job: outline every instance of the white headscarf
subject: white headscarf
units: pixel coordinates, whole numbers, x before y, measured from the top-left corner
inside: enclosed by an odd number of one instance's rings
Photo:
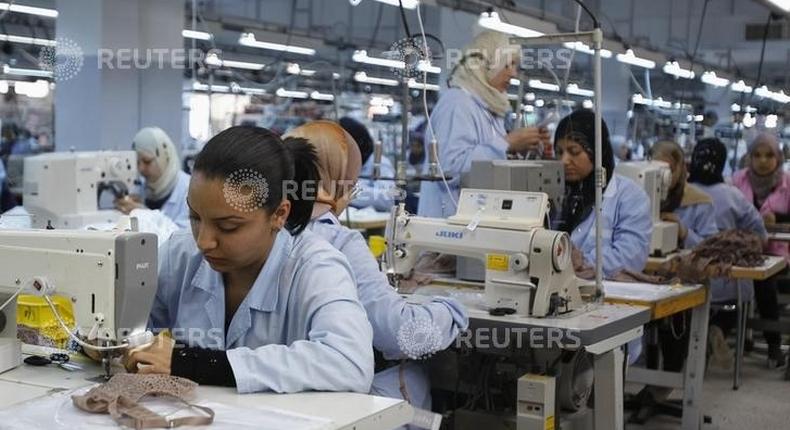
[[[514,60],[518,65],[520,58],[520,46],[512,45],[509,40],[510,36],[494,31],[487,30],[479,34],[463,49],[463,58],[453,71],[450,80],[451,85],[460,87],[472,93],[482,99],[490,111],[499,116],[505,115],[511,108],[506,92],[502,92],[490,85],[489,81]]]
[[[172,191],[176,185],[178,172],[180,171],[180,160],[175,146],[168,136],[161,128],[155,127],[145,127],[138,132],[133,140],[133,149],[140,155],[153,158],[161,170],[162,174],[156,181],[150,181],[146,180],[146,199],[153,200],[160,200],[167,197]]]

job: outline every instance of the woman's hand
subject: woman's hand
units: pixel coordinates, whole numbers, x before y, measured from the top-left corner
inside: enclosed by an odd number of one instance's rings
[[[136,348],[129,351],[124,358],[124,365],[127,371],[132,373],[151,374],[170,374],[173,350],[175,343],[173,339],[160,333],[156,337],[151,345]],[[142,365],[138,370],[138,364]]]
[[[139,198],[129,197],[131,196],[127,195],[122,198],[115,200],[116,209],[123,213],[127,215],[134,209],[142,209],[146,207],[140,202]]]
[[[668,212],[662,212],[660,216],[661,220],[665,222],[669,222],[674,223],[678,225],[678,239],[681,244],[687,238],[688,234],[688,230],[683,224],[680,219],[676,214]]]
[[[776,224],[776,216],[773,212],[768,212],[761,215],[765,225],[771,225]]]
[[[521,152],[535,150],[542,144],[548,144],[550,141],[550,136],[546,128],[527,127],[529,128],[518,128],[510,132],[506,137],[506,139],[509,144],[509,150],[513,152]]]

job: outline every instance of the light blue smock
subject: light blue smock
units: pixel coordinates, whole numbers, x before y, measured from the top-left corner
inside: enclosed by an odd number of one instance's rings
[[[506,140],[506,132],[503,117],[495,115],[489,111],[483,101],[465,90],[457,88],[449,88],[442,93],[430,117],[436,139],[438,158],[445,175],[453,179],[447,181],[453,197],[457,201],[460,191],[460,184],[461,175],[470,171],[473,160],[488,160],[505,159],[509,145]],[[420,216],[445,218],[455,214],[456,209],[443,181],[432,182],[422,181],[420,188],[420,196],[418,210]],[[430,129],[426,127],[425,142],[428,151],[433,138]],[[426,153],[426,162],[431,158]],[[427,171],[425,166],[423,172]]]
[[[0,187],[1,189],[6,179],[7,175],[4,164],[1,159],[0,162]]]
[[[468,317],[464,307],[455,300],[445,297],[434,297],[430,302],[421,304],[409,303],[390,285],[386,276],[379,267],[360,232],[343,227],[332,213],[326,213],[311,221],[310,229],[343,253],[350,263],[356,280],[360,300],[366,311],[373,330],[373,345],[388,360],[408,358],[414,346],[408,338],[404,341],[403,335],[410,335],[409,327],[430,327],[439,338],[438,349],[429,352],[437,352],[450,346],[460,332],[468,328]],[[430,410],[430,384],[424,369],[417,363],[410,363],[404,369],[406,387],[413,405]],[[373,394],[390,397],[401,398],[398,366],[376,373],[373,384]]]
[[[270,391],[285,393],[314,390],[369,392],[373,378],[374,364],[371,327],[364,309],[359,301],[351,269],[344,255],[309,230],[293,238],[285,229],[279,232],[266,262],[247,295],[238,308],[225,334],[225,294],[222,274],[212,269],[199,251],[190,232],[185,230],[176,233],[160,248],[158,289],[151,313],[150,324],[155,331],[169,327],[177,340],[188,346],[226,350],[239,393]]]
[[[691,249],[709,237],[718,233],[715,209],[712,203],[696,203],[686,206],[679,206],[674,212],[678,217],[687,230],[687,236],[683,242],[678,244],[680,248],[687,249]]]
[[[753,205],[749,203],[740,191],[732,185],[724,183],[710,185],[694,184],[712,198],[714,207],[716,224],[719,231],[736,229],[748,231],[758,234],[761,238],[765,238],[767,234],[761,215]],[[733,280],[725,278],[710,279],[712,302],[733,301],[737,299],[737,292],[736,287],[740,287],[743,299],[750,300],[753,294],[753,282],[749,280]]]
[[[176,185],[168,198],[161,208],[161,212],[172,220],[177,225],[181,228],[186,228],[190,226],[189,219],[189,209],[187,203],[187,199],[189,184],[191,179],[190,175],[180,170],[178,173]]]
[[[601,247],[603,255],[603,269],[605,277],[609,277],[622,270],[641,272],[646,265],[650,250],[653,223],[651,215],[649,198],[643,189],[630,179],[615,173],[604,192],[602,202],[602,234]],[[591,265],[595,265],[595,217],[593,212],[571,232],[571,241],[583,254],[586,261]]]
[[[393,204],[394,197],[393,190],[395,186],[394,180],[381,179],[377,180],[360,178],[358,182],[362,189],[358,196],[349,204],[356,208],[363,208],[372,206],[378,211],[384,212],[389,211]],[[395,170],[390,159],[386,157],[382,157],[380,167],[380,178],[395,178]],[[374,157],[371,155],[363,165],[359,176],[368,178],[372,178],[374,171]]]

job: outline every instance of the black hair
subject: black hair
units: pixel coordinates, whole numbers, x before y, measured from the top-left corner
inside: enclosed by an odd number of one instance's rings
[[[585,178],[577,183],[566,182],[565,198],[563,202],[561,230],[570,232],[590,214],[594,205],[595,187],[595,176],[593,171]],[[556,154],[560,155],[559,146],[560,140],[570,140],[582,146],[592,162],[595,160],[595,115],[593,111],[588,109],[578,109],[562,119],[556,128],[554,138]],[[605,171],[606,182],[604,188],[608,185],[614,172],[615,162],[607,125],[602,118],[601,122],[602,126],[602,167]]]
[[[694,183],[700,183],[706,185],[710,185],[724,182],[723,175],[723,171],[727,157],[727,150],[725,145],[717,138],[706,138],[699,141],[694,148],[692,153],[688,181]]]
[[[353,118],[347,117],[342,117],[338,122],[352,137],[356,142],[359,148],[361,155],[361,160],[362,164],[366,163],[368,159],[374,151],[374,145],[373,140],[366,126]]]
[[[315,191],[311,184],[316,184],[319,178],[317,157],[312,147],[305,139],[289,137],[283,140],[268,129],[251,126],[235,126],[227,129],[213,137],[196,157],[193,171],[198,171],[210,179],[226,179],[241,172],[254,172],[266,178],[267,194],[261,198],[263,209],[272,214],[285,196],[291,203],[291,210],[285,226],[292,235],[298,235],[304,230],[310,221],[315,199]],[[292,180],[295,185],[294,189],[287,188],[286,184]]]

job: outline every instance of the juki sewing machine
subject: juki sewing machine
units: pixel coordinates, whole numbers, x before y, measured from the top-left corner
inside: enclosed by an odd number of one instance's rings
[[[543,317],[569,312],[584,306],[580,286],[582,282],[575,275],[571,260],[571,243],[568,234],[546,229],[550,197],[544,193],[462,189],[456,214],[446,219],[420,217],[407,214],[402,205],[393,209],[387,229],[388,248],[386,259],[388,276],[395,282],[408,276],[422,251],[432,251],[480,259],[485,265],[485,298],[491,314],[515,314],[520,316]]]
[[[562,206],[565,190],[564,169],[561,161],[549,160],[476,160],[472,162],[470,172],[462,176],[462,188],[537,192],[546,193],[549,198],[551,216],[558,214]],[[477,259],[458,257],[456,268],[456,275],[459,279],[475,281],[483,281],[485,269],[483,264]]]
[[[631,179],[638,183],[647,192],[651,206],[651,217],[653,221],[653,230],[651,240],[651,254],[656,257],[665,256],[677,250],[678,224],[662,221],[660,217],[661,202],[667,197],[671,184],[671,169],[667,163],[659,161],[633,161],[631,162],[622,162],[616,166],[615,172]]]
[[[46,299],[53,294],[64,295],[72,300],[78,337],[107,349],[102,354],[105,371],[109,377],[111,352],[151,342],[152,336],[146,327],[157,288],[157,238],[154,234],[125,231],[34,230],[0,230],[0,305],[9,301],[0,312],[0,373],[17,366],[21,361],[21,345],[17,338],[16,293],[43,295]]]
[[[137,159],[135,151],[99,151],[95,152],[69,152],[45,154],[24,158],[23,205],[32,216],[32,227],[37,228],[65,228],[74,229],[97,223],[115,223],[122,214],[114,209],[100,209],[100,199],[105,190],[111,191],[115,198],[123,197],[133,185],[138,174],[136,166]]]

